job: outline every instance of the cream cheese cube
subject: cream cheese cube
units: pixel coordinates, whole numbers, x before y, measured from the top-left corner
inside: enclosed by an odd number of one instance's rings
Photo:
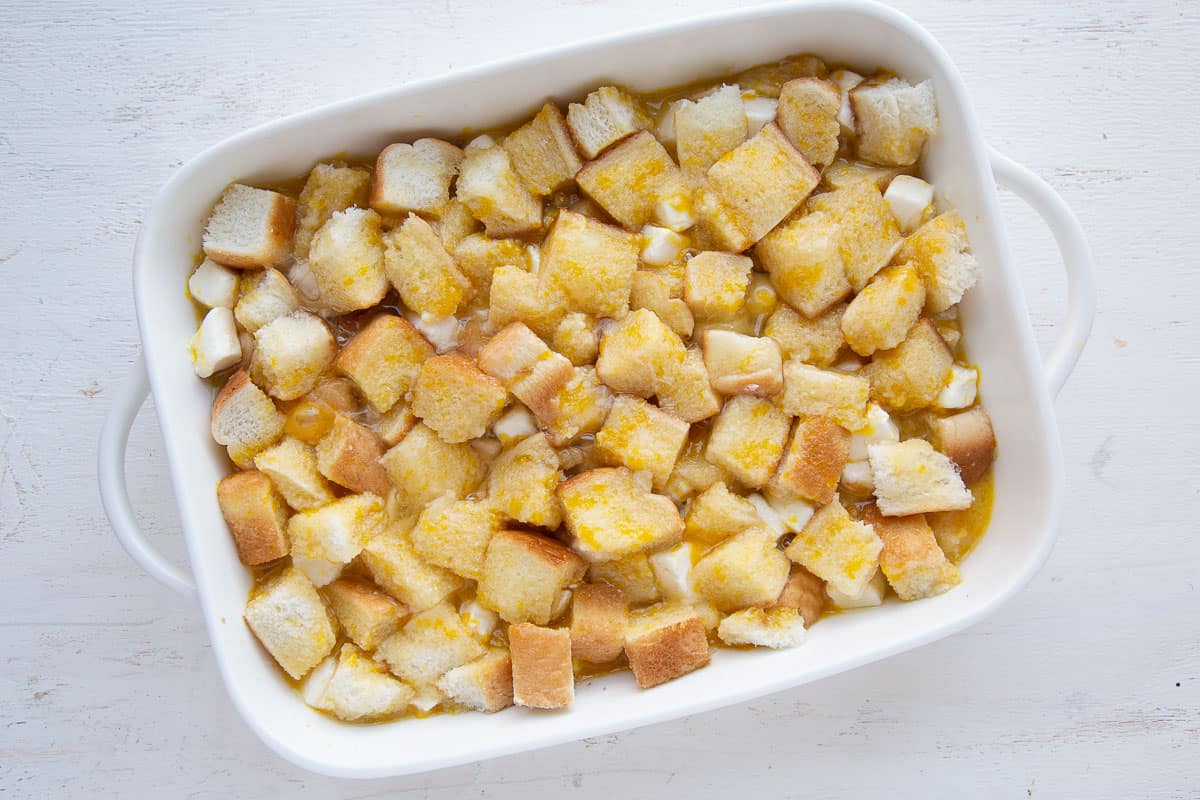
[[[906,234],[916,229],[922,222],[925,210],[933,203],[934,189],[932,185],[921,179],[908,175],[897,175],[889,184],[884,194],[884,198],[898,222],[902,231]]]
[[[675,547],[649,556],[649,561],[662,595],[669,600],[674,600],[689,604],[697,602],[699,598],[695,591],[691,575],[693,562],[693,543],[685,542]]]
[[[867,448],[872,443],[889,441],[894,442],[900,441],[900,434],[899,429],[885,410],[877,404],[872,403],[868,405],[866,416],[867,420],[866,426],[857,431],[852,432],[848,457],[851,462],[864,460],[868,457]]]
[[[516,404],[499,418],[492,426],[493,433],[505,447],[536,433],[538,429],[536,418],[524,405]]]
[[[864,80],[863,76],[848,70],[839,70],[832,73],[830,77],[840,91],[841,97],[841,103],[837,117],[838,121],[844,132],[851,134],[855,132],[855,121],[849,98],[849,92]]]
[[[460,605],[459,612],[465,623],[480,638],[487,641],[498,623],[499,618],[497,613],[480,605],[474,598]]]
[[[839,608],[845,610],[878,606],[882,604],[887,585],[883,572],[877,569],[873,576],[864,586],[863,590],[855,595],[848,595],[835,588],[832,583],[827,583],[826,587],[827,593],[833,603]]]
[[[943,409],[962,409],[971,406],[976,400],[979,374],[976,369],[953,365],[951,369],[951,375],[947,384],[936,397],[936,404]]]
[[[236,302],[239,282],[239,275],[237,271],[225,267],[206,258],[191,275],[188,281],[188,291],[196,301],[210,308],[232,308]]]
[[[668,228],[652,225],[645,225],[641,231],[642,245],[640,256],[642,263],[658,266],[668,265],[678,260],[682,252],[688,245],[688,238]]]
[[[195,372],[200,378],[207,378],[219,371],[234,366],[241,361],[242,353],[241,346],[232,311],[227,307],[214,307],[206,314],[191,342],[190,346]]]
[[[778,106],[778,99],[758,96],[752,92],[743,93],[743,100],[748,126],[748,136],[753,137],[767,124],[775,120]]]

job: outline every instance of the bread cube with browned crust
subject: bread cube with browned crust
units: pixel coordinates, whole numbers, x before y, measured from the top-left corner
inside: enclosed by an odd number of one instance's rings
[[[346,578],[340,578],[327,585],[323,591],[342,629],[354,643],[365,650],[373,650],[386,638],[399,629],[408,616],[408,610],[395,600],[364,581]]]
[[[356,492],[369,492],[384,498],[393,487],[380,460],[385,452],[384,444],[377,433],[342,414],[337,414],[329,431],[316,445],[317,467],[321,474],[335,483]]]
[[[922,514],[901,517],[885,516],[873,505],[868,505],[864,512],[864,520],[871,524],[884,545],[879,555],[879,567],[901,600],[915,600],[942,594],[961,582],[959,571],[947,558],[939,546],[932,530]]]
[[[296,201],[295,226],[293,237],[293,254],[298,258],[307,258],[311,241],[316,232],[334,213],[353,206],[366,207],[371,185],[371,175],[366,169],[330,164],[318,164],[310,172]]]
[[[450,185],[458,171],[463,155],[459,148],[445,141],[424,137],[412,143],[392,144],[382,150],[377,158],[370,200],[371,207],[384,214],[401,214],[416,212],[437,215],[449,200]]]
[[[719,543],[748,528],[762,525],[762,521],[750,502],[740,495],[730,491],[724,482],[718,481],[693,498],[688,507],[685,520],[684,539],[708,547]]]
[[[375,659],[386,665],[391,672],[419,689],[431,689],[441,677],[452,669],[484,656],[488,650],[471,631],[452,605],[443,602],[434,605],[414,615],[400,630],[383,641],[376,650]]]
[[[593,469],[583,472],[560,484],[556,491],[563,504],[566,525],[573,538],[573,548],[590,561],[597,562],[619,559],[633,553],[666,548],[678,543],[684,526],[675,505],[668,498],[652,493],[642,486],[626,467]]]
[[[698,100],[683,100],[676,105],[674,113],[674,125],[676,140],[676,150],[680,165],[686,175],[702,177],[709,167],[725,154],[743,143],[749,135],[748,124],[741,91],[737,85],[723,85]]]
[[[583,164],[576,150],[564,116],[555,104],[548,102],[531,120],[509,134],[503,141],[503,146],[507,151],[517,172],[532,191],[539,196],[547,196],[569,185]]]
[[[598,453],[608,463],[621,464],[636,472],[644,470],[651,472],[654,488],[659,489],[664,487],[687,438],[689,423],[639,398],[621,394],[616,399],[595,440]]]
[[[319,594],[302,572],[289,566],[263,583],[247,604],[245,611],[245,620],[252,631],[268,652],[293,679],[300,679],[329,654],[336,644],[336,632],[330,615]]]
[[[529,436],[502,452],[492,464],[487,483],[488,502],[508,519],[553,530],[561,524],[562,516],[561,504],[554,491],[562,477],[558,457],[544,433],[540,432]]]
[[[601,340],[596,370],[601,380],[614,391],[649,397],[656,393],[665,380],[686,358],[687,350],[679,336],[673,331],[653,312],[646,309],[640,309],[630,313],[604,334]]]
[[[770,337],[755,337],[720,329],[708,329],[703,332],[702,341],[705,365],[713,388],[724,395],[748,395],[766,397],[776,394],[783,387],[782,358],[778,345]]]
[[[839,246],[840,234],[837,222],[829,213],[810,213],[784,223],[764,237],[755,248],[755,253],[766,269],[782,299],[810,319],[820,316],[851,293],[843,254]]]
[[[939,313],[953,307],[978,280],[980,269],[977,259],[969,250],[969,242],[965,224],[957,211],[951,209],[924,224],[905,240],[897,255],[898,260],[912,262],[916,267],[925,285],[927,306],[930,313]]]
[[[223,266],[244,269],[257,269],[276,266],[286,259],[290,251],[295,220],[293,199],[284,194],[234,183],[223,192],[206,223],[203,239],[205,255]]]
[[[935,324],[926,317],[913,325],[905,339],[896,348],[876,352],[871,361],[863,370],[870,383],[870,395],[873,400],[897,411],[913,411],[932,405],[949,378],[953,364],[953,354],[938,333]]]
[[[316,233],[310,244],[308,266],[317,294],[315,302],[336,315],[370,307],[380,303],[390,286],[385,269],[380,216],[374,211],[351,207],[343,211],[335,212]]]
[[[938,130],[938,119],[936,103],[931,81],[924,81],[914,86],[900,78],[895,77],[882,81],[871,81],[860,84],[849,93],[850,103],[854,115],[858,157],[879,164],[904,166],[916,163],[927,138]]]
[[[846,595],[857,595],[872,577],[878,565],[878,557],[883,544],[870,525],[852,519],[837,499],[817,510],[785,550],[787,557],[804,567]]]
[[[691,336],[695,325],[694,315],[682,296],[681,290],[676,289],[677,280],[666,270],[639,270],[632,276],[630,299],[631,310],[647,309],[653,312],[672,330],[681,337]]]
[[[711,658],[705,624],[696,612],[684,607],[668,607],[643,616],[631,623],[625,639],[624,649],[639,688],[646,689],[669,681],[708,665]]]
[[[828,367],[834,363],[845,341],[841,325],[846,305],[837,305],[817,317],[810,319],[798,313],[788,306],[781,303],[766,320],[762,334],[776,341],[785,360],[795,359],[820,367]]]
[[[290,551],[287,533],[288,511],[283,499],[266,474],[255,470],[246,470],[228,475],[217,484],[217,497],[222,514],[233,538],[240,560],[250,566],[266,563],[282,557]]]
[[[994,431],[989,415],[980,405],[967,411],[942,418],[935,418],[931,424],[934,444],[958,466],[964,484],[970,486],[982,478],[994,460],[996,444]]]
[[[375,411],[385,413],[410,391],[423,362],[434,355],[434,349],[408,321],[394,314],[383,313],[374,317],[347,342],[334,360],[334,368],[352,380]]]
[[[361,559],[376,584],[391,596],[405,605],[410,612],[418,613],[434,606],[464,586],[464,579],[448,570],[425,562],[416,552],[409,534],[408,525],[392,524],[368,542],[362,550]]]
[[[478,353],[477,360],[480,370],[501,382],[545,424],[552,422],[556,415],[556,399],[560,392],[575,375],[574,367],[569,360],[553,351],[527,326],[520,322],[513,322],[498,332]]]
[[[855,352],[863,356],[871,356],[875,351],[893,348],[905,339],[909,330],[920,316],[925,303],[926,289],[916,268],[911,262],[883,270],[849,303],[841,322],[846,341]]]
[[[838,484],[848,458],[851,434],[827,416],[814,415],[803,418],[796,424],[786,453],[769,485],[770,496],[781,500],[802,499],[820,505],[830,502],[837,496]]]
[[[521,531],[501,530],[492,537],[488,546],[478,587],[478,601],[485,607],[495,611],[508,623],[533,622],[544,626],[555,617],[560,596],[564,590],[581,580],[586,570],[586,564],[576,553],[551,538]]]
[[[684,299],[696,319],[706,321],[724,321],[734,318],[743,307],[753,265],[750,257],[713,251],[705,251],[695,255],[686,262],[684,277]]]
[[[422,364],[412,391],[412,412],[449,444],[463,442],[482,436],[499,416],[507,401],[508,393],[500,381],[480,370],[474,360],[456,352],[429,358]]]
[[[594,159],[608,147],[638,130],[648,128],[649,122],[639,110],[634,100],[627,93],[613,86],[604,86],[590,93],[583,104],[572,103],[568,106],[567,119],[570,132],[580,152],[588,159]]]
[[[469,148],[460,166],[456,189],[456,195],[484,225],[488,235],[497,238],[531,234],[542,225],[542,203],[526,186],[514,167],[508,151],[499,145]]]
[[[544,709],[566,708],[574,701],[574,675],[572,659],[572,642],[569,630],[545,628],[528,622],[511,626],[509,630],[510,655],[512,660],[513,694],[514,702],[520,706]]]
[[[694,423],[716,415],[721,407],[720,399],[713,389],[701,350],[695,347],[686,349],[683,361],[670,360],[665,375],[657,381],[656,396],[660,407],[689,423]]]
[[[585,583],[576,587],[572,594],[572,609],[570,630],[573,656],[583,661],[598,664],[608,664],[622,653],[627,622],[627,605],[624,597],[618,589],[606,583]]]
[[[627,601],[632,604],[640,604],[653,603],[660,599],[660,591],[653,570],[646,553],[635,553],[620,559],[590,564],[588,572],[588,580],[595,582],[603,582],[619,590]]]
[[[824,581],[802,566],[794,564],[784,587],[774,605],[795,608],[804,619],[805,628],[810,627],[823,616],[828,600]]]
[[[390,282],[396,289],[405,305],[417,313],[431,317],[442,317],[453,314],[464,302],[473,288],[431,225],[416,214],[409,214],[403,223],[385,235],[385,268]]]
[[[751,606],[764,606],[775,602],[786,583],[790,568],[788,558],[776,547],[774,531],[760,526],[749,528],[727,539],[712,549],[697,562],[692,572],[694,584],[697,592],[720,611],[727,612]]]
[[[871,392],[871,383],[865,378],[858,375],[822,369],[805,363],[794,357],[784,365],[784,391],[778,403],[785,413],[793,416],[806,415],[824,415],[848,430],[858,430],[866,424],[867,403]]]
[[[435,500],[425,507],[410,535],[414,550],[427,563],[447,569],[463,577],[477,580],[482,576],[484,559],[490,539],[502,528],[504,515],[489,502],[474,500],[459,500],[447,495]]]
[[[788,416],[768,400],[744,395],[740,395],[727,400],[714,425],[705,452],[705,457],[747,487],[756,488],[765,485],[774,472],[782,456],[790,425]]]
[[[229,377],[213,402],[210,427],[211,436],[219,444],[227,446],[230,457],[239,467],[251,467],[255,455],[275,442],[283,431],[285,419],[268,396],[251,381],[249,375],[243,370],[239,370]]]
[[[628,232],[564,208],[558,212],[540,251],[540,262],[537,273],[539,287],[549,297],[563,297],[567,308],[603,317],[621,317],[628,309],[632,277],[638,265],[638,247],[633,235]]]
[[[403,496],[403,500],[415,510],[419,510],[423,505],[448,492],[461,499],[474,490],[484,476],[483,466],[473,448],[467,443],[447,443],[424,423],[418,423],[402,440],[386,452],[381,460],[389,478]]]
[[[298,439],[288,436],[272,447],[259,453],[254,459],[255,467],[268,476],[289,506],[298,511],[319,507],[334,499],[330,486],[318,469],[316,454],[312,448]]]
[[[722,470],[709,462],[703,457],[704,441],[699,438],[692,438],[677,461],[666,488],[666,494],[681,505],[699,493],[724,480],[725,476]]]
[[[841,97],[837,87],[828,81],[812,77],[790,80],[781,87],[776,117],[776,122],[789,140],[808,162],[819,167],[831,164],[838,154],[840,127],[838,115],[841,106]]]
[[[838,249],[843,262],[846,276],[855,293],[861,291],[875,274],[890,262],[903,241],[897,221],[877,186],[872,181],[860,181],[842,189],[815,195],[808,202],[808,212],[825,212],[835,224],[838,237]]]

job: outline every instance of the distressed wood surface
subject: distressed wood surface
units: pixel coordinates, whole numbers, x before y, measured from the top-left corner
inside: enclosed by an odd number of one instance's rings
[[[1100,310],[1091,342],[1057,406],[1066,458],[1067,490],[1061,537],[1049,562],[1030,587],[991,618],[962,634],[897,658],[752,703],[623,734],[405,779],[355,783],[312,776],[276,758],[243,725],[223,693],[198,612],[141,573],[117,545],[102,514],[94,474],[95,443],[111,397],[138,350],[127,266],[141,217],[157,189],[187,157],[242,128],[317,104],[529,49],[739,4],[711,0],[466,4],[459,2],[319,5],[230,2],[209,10],[175,0],[139,11],[124,3],[0,3],[0,167],[6,204],[0,225],[0,364],[0,647],[0,794],[8,796],[319,797],[704,797],[759,796],[1195,797],[1200,788],[1200,631],[1197,529],[1200,427],[1197,414],[1200,277],[1193,244],[1200,215],[1200,83],[1193,77],[1200,17],[1196,3],[906,0],[899,5],[938,35],[965,75],[989,141],[1050,180],[1076,209],[1091,238],[1100,272]],[[1064,282],[1051,238],[1034,213],[1007,197],[1003,208],[1040,341],[1049,344],[1063,304]],[[134,430],[127,464],[132,498],[155,546],[182,559],[178,522],[154,417],[148,405]]]

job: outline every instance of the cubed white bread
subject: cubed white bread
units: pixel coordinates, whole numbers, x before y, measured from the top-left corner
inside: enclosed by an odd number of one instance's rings
[[[245,470],[228,475],[217,484],[217,496],[220,509],[232,536],[240,559],[243,563],[252,566],[266,563],[282,557],[289,552],[287,533],[288,510],[281,496],[266,475],[256,470]]]
[[[298,569],[288,566],[263,583],[246,605],[245,620],[252,631],[268,652],[293,679],[300,679],[325,658],[333,649],[336,643],[336,632],[330,615],[320,596],[309,580]]]
[[[648,127],[649,122],[637,107],[635,101],[626,93],[615,87],[605,86],[590,93],[583,104],[571,103],[568,107],[567,120],[569,130],[580,152],[588,159],[594,159],[608,147],[635,132]]]
[[[386,450],[383,441],[375,431],[357,423],[344,414],[336,414],[329,430],[316,445],[317,469],[329,480],[354,492],[368,492],[384,498],[393,487],[380,460]]]
[[[403,605],[364,581],[343,578],[334,581],[324,587],[323,592],[341,628],[354,643],[365,650],[373,650],[386,638],[398,630],[408,616],[408,611]]]
[[[880,511],[886,516],[904,516],[929,512],[963,509],[972,504],[973,494],[966,488],[955,463],[946,455],[935,450],[926,440],[909,439],[899,443],[883,442],[870,445],[868,451],[875,487],[875,494]]]
[[[950,377],[954,356],[929,319],[924,318],[914,324],[903,341],[893,349],[877,351],[863,371],[869,380],[871,398],[889,408],[901,411],[914,411],[932,405]]]
[[[842,319],[842,329],[849,346],[861,356],[869,356],[878,350],[885,350],[895,347],[905,339],[910,329],[920,316],[925,300],[926,290],[918,271],[913,263],[906,263],[883,270],[850,302]]]
[[[937,407],[944,410],[956,410],[966,408],[974,404],[977,394],[979,372],[976,368],[952,365],[950,376],[946,385],[939,393],[935,401]]]
[[[891,78],[882,82],[861,83],[850,92],[850,100],[854,115],[857,138],[857,153],[860,158],[879,164],[906,166],[916,163],[929,136],[937,132],[938,120],[936,101],[931,82],[927,80],[914,86],[899,78]]]
[[[649,309],[639,309],[628,314],[602,336],[596,366],[597,374],[604,383],[615,391],[646,397],[654,395],[672,373],[686,358],[687,349],[678,335]]]
[[[737,227],[747,235],[750,243],[757,242],[806,199],[819,182],[819,174],[794,147],[776,124],[772,123],[765,126],[755,135],[714,163],[707,173],[707,184],[731,215]]]
[[[626,635],[624,649],[638,686],[643,689],[659,685],[708,665],[711,659],[706,627],[700,616],[694,611],[685,607],[668,607],[642,617],[632,624]]]
[[[576,177],[579,187],[614,219],[628,229],[636,230],[649,223],[668,221],[659,218],[657,208],[660,201],[686,197],[688,192],[682,173],[661,143],[648,131],[640,131],[608,150],[601,156],[585,164]]]
[[[861,461],[868,458],[868,448],[870,444],[877,442],[900,442],[899,428],[888,413],[876,403],[868,403],[864,425],[853,430],[849,446],[848,457],[850,461]]]
[[[627,606],[625,598],[619,590],[606,583],[585,583],[576,587],[572,593],[572,608],[570,630],[573,657],[593,664],[607,664],[616,659],[622,652],[627,621]]]
[[[963,482],[969,486],[983,477],[995,458],[996,441],[990,417],[980,405],[968,411],[946,417],[934,419],[931,425],[934,441],[941,452],[946,454],[958,467]]]
[[[732,319],[743,309],[753,264],[749,257],[713,251],[704,251],[693,256],[685,263],[683,297],[696,319],[708,321],[722,321]]]
[[[320,318],[306,311],[298,311],[279,317],[254,332],[255,346],[250,365],[250,374],[253,380],[269,394],[280,400],[294,400],[311,391],[334,360],[337,344],[327,323]]]
[[[717,630],[718,636],[725,643],[731,645],[747,645],[777,649],[795,647],[803,643],[805,634],[805,620],[795,608],[783,606],[774,606],[766,609],[755,607],[741,610],[727,616],[722,620]]]
[[[635,472],[645,470],[651,472],[655,489],[662,489],[669,478],[687,437],[690,426],[687,422],[641,399],[627,395],[618,395],[595,439],[598,455],[608,463],[623,465]]]
[[[208,311],[190,342],[189,347],[195,373],[198,377],[207,378],[218,372],[238,365],[242,359],[242,350],[233,314],[227,307],[216,307]]]
[[[784,365],[784,391],[779,403],[781,409],[788,415],[824,415],[849,430],[861,429],[866,421],[866,411],[872,383],[862,376],[817,368],[794,357]]]
[[[526,186],[514,168],[508,152],[500,145],[469,149],[461,164],[455,194],[483,224],[488,235],[497,238],[530,234],[542,225],[542,203]]]
[[[504,447],[508,447],[538,432],[536,417],[522,404],[518,402],[511,405],[492,426],[492,432],[499,440]]]
[[[448,671],[486,655],[487,649],[471,632],[453,606],[445,602],[441,602],[416,614],[398,631],[383,641],[376,650],[375,659],[386,665],[393,674],[417,687],[432,687]]]
[[[822,173],[822,187],[830,191],[846,188],[863,181],[871,183],[882,193],[896,176],[903,173],[904,167],[886,167],[869,164],[865,162],[848,160],[839,158]]]
[[[838,152],[840,128],[838,116],[841,105],[841,98],[838,88],[828,81],[812,77],[790,80],[781,87],[776,118],[777,124],[790,141],[809,163],[819,167],[832,163]]]
[[[521,623],[509,627],[509,638],[513,683],[513,699],[516,705],[544,709],[566,708],[574,701],[574,679],[571,636],[569,630],[547,628],[528,623]]]
[[[628,308],[632,276],[638,265],[638,245],[633,234],[565,209],[558,212],[542,246],[537,274],[539,288],[550,298],[561,297],[569,310],[616,318],[622,316]]]
[[[503,526],[504,515],[489,503],[476,500],[459,500],[447,495],[433,501],[425,507],[410,535],[414,550],[427,563],[447,569],[462,577],[478,580],[483,574],[484,559],[490,540]]]
[[[415,694],[413,688],[396,679],[355,645],[347,643],[342,645],[335,669],[319,694],[309,704],[328,711],[341,720],[349,722],[375,720],[400,714],[412,700]]]
[[[931,528],[922,514],[899,517],[882,515],[874,505],[865,508],[864,517],[884,543],[879,556],[879,567],[901,600],[915,600],[942,594],[960,583],[961,577],[956,566],[949,562],[938,544]]]
[[[698,555],[698,549],[691,541],[685,541],[670,549],[651,554],[648,558],[662,597],[666,600],[690,605],[701,601],[696,591],[692,574],[693,565]]]
[[[684,526],[676,507],[668,498],[652,493],[638,483],[631,471],[623,467],[594,469],[583,472],[560,484],[555,490],[563,504],[566,525],[573,538],[573,548],[591,562],[598,562],[619,559],[636,552],[650,551],[669,547],[679,542]]]
[[[743,108],[746,117],[748,129],[748,136],[752,136],[758,133],[765,125],[775,121],[778,111],[779,99],[770,97],[760,96],[753,92],[742,92]]]
[[[588,571],[588,581],[607,583],[620,591],[629,604],[646,604],[658,601],[661,596],[652,567],[646,553],[635,553],[624,558],[610,561],[590,564]]]
[[[257,454],[254,458],[255,467],[270,478],[272,483],[291,507],[297,511],[314,509],[331,502],[334,498],[330,485],[317,468],[317,458],[313,448],[296,438],[287,435],[277,444]]]
[[[296,202],[296,223],[293,238],[293,255],[299,259],[307,259],[312,238],[333,213],[344,210],[352,206],[366,207],[370,196],[371,174],[366,169],[330,164],[318,164],[310,172]]]
[[[347,496],[319,508],[295,513],[287,523],[292,556],[342,565],[347,564],[361,552],[364,546],[384,530],[385,520],[383,501],[370,493]]]
[[[805,628],[810,627],[822,617],[828,602],[825,582],[800,565],[793,565],[787,581],[775,603],[776,606],[793,608],[801,615]]]
[[[390,479],[411,506],[416,509],[448,492],[459,498],[464,497],[477,487],[484,475],[484,467],[475,451],[467,443],[447,443],[424,423],[418,423],[405,437],[384,454],[382,463]]]
[[[479,351],[477,358],[479,368],[485,373],[499,380],[545,424],[552,422],[557,412],[555,400],[562,389],[574,376],[574,367],[568,359],[554,352],[527,326],[520,322],[513,322],[504,327]]]
[[[561,524],[562,516],[561,504],[554,491],[562,477],[558,456],[551,447],[545,433],[534,433],[506,449],[492,464],[487,483],[488,501],[508,519],[553,530]]]
[[[788,558],[776,546],[776,538],[773,531],[761,525],[749,528],[729,538],[706,553],[693,567],[692,577],[697,592],[717,609],[726,612],[757,605],[769,605],[777,599],[785,584],[790,570]]]
[[[316,302],[333,313],[340,314],[373,306],[380,302],[388,291],[389,283],[385,270],[380,216],[374,211],[352,207],[334,214],[316,233],[310,245],[308,264],[318,295]]]
[[[845,594],[854,595],[861,591],[877,568],[882,542],[870,525],[852,519],[837,499],[816,511],[803,530],[798,533],[785,551],[788,558],[801,565]]]
[[[977,259],[971,252],[966,226],[958,212],[951,210],[937,216],[917,229],[903,244],[896,256],[899,262],[911,261],[916,265],[925,284],[927,295],[927,310],[931,313],[938,313],[953,307],[978,280],[980,269]]]
[[[933,186],[922,179],[909,175],[897,175],[889,184],[884,194],[884,198],[896,218],[903,233],[908,234],[915,230],[932,212],[934,193]]]
[[[653,266],[666,266],[681,260],[683,252],[689,244],[689,238],[668,228],[658,225],[647,224],[641,228],[641,247],[639,256],[642,263]]]
[[[247,276],[242,283],[242,293],[234,307],[234,315],[240,325],[251,333],[279,317],[291,313],[300,307],[300,299],[291,283],[277,270],[269,268]]]
[[[540,287],[537,275],[518,266],[504,265],[494,271],[488,299],[487,326],[491,329],[501,329],[513,323],[521,323],[545,339],[551,339],[560,321],[567,311],[567,306],[563,295],[545,291]]]
[[[379,314],[373,318],[350,339],[337,355],[333,364],[335,369],[351,379],[375,411],[386,414],[413,386],[422,363],[434,354],[434,349],[409,322],[393,314]]]
[[[778,345],[770,337],[756,337],[719,329],[708,329],[703,332],[702,341],[705,364],[713,389],[724,395],[751,395],[759,397],[769,397],[779,392],[783,388],[782,358]]]
[[[810,319],[798,313],[789,306],[781,304],[767,318],[762,334],[776,341],[785,360],[794,359],[820,367],[827,367],[834,363],[845,341],[841,328],[841,321],[846,305],[837,305],[817,317]]]
[[[480,370],[474,360],[458,353],[451,353],[427,359],[422,365],[412,391],[412,411],[448,443],[460,443],[483,436],[502,411],[507,401],[508,393],[501,382]]]
[[[564,590],[581,580],[586,570],[586,563],[575,553],[558,542],[547,537],[521,531],[501,530],[493,536],[488,546],[479,583],[477,598],[482,605],[495,611],[508,623],[532,622],[543,625],[554,619],[558,599]]]
[[[240,275],[238,271],[223,266],[209,258],[205,258],[188,279],[188,292],[194,300],[210,308],[233,308],[237,299],[239,281]]]
[[[528,267],[528,258],[525,244],[517,239],[494,239],[482,233],[472,233],[461,240],[453,248],[453,254],[459,269],[473,285],[476,295],[487,299],[492,282],[493,274],[497,268],[507,265],[522,268]]]
[[[739,73],[739,82],[745,91],[754,91],[758,96],[778,97],[780,85],[789,80],[800,77],[825,77],[829,68],[821,58],[811,55],[788,56],[782,60],[759,65]]]
[[[577,367],[570,378],[553,400],[551,419],[547,425],[547,433],[552,444],[557,447],[563,447],[579,440],[583,437],[597,432],[605,421],[613,402],[613,393],[600,382],[595,370],[590,367]]]
[[[712,546],[748,528],[761,525],[763,521],[751,503],[744,497],[729,490],[725,483],[718,480],[692,499],[688,506],[685,521],[684,539],[704,547]]]
[[[849,95],[851,90],[864,81],[863,76],[849,70],[838,70],[831,73],[829,78],[838,88],[840,96],[840,104],[837,118],[842,132],[848,136],[852,136],[855,131],[854,117]]]
[[[503,146],[508,152],[514,167],[530,190],[540,196],[547,196],[569,185],[582,164],[573,142],[564,116],[555,104],[547,102],[534,118],[515,130],[504,139]]]
[[[407,524],[391,524],[367,543],[363,549],[361,559],[376,584],[412,612],[421,612],[436,605],[464,586],[464,579],[447,570],[427,563],[418,556],[411,542]]]
[[[376,425],[376,429],[385,446],[389,448],[398,443],[417,424],[418,420],[406,403],[401,403],[394,404],[391,409],[382,415]]]
[[[456,199],[451,199],[443,209],[435,227],[439,237],[447,249],[458,258],[457,248],[467,238],[471,236],[480,235],[483,226],[471,213],[464,203]],[[466,275],[465,269],[460,265]]]
[[[440,691],[457,704],[476,711],[494,713],[512,705],[513,699],[512,661],[508,652],[501,649],[494,649],[481,658],[450,670],[438,680],[437,686]]]
[[[599,333],[597,320],[591,315],[579,312],[572,312],[565,315],[558,323],[550,343],[552,349],[568,358],[573,365],[580,366],[592,364],[598,355]]]
[[[870,579],[858,593],[848,594],[841,591],[831,583],[826,584],[826,591],[831,601],[837,609],[846,610],[874,607],[882,605],[887,589],[887,582],[882,572],[876,569]]]
[[[763,238],[755,248],[755,254],[771,276],[772,282],[782,299],[810,319],[823,315],[852,292],[840,245],[841,235],[837,221],[832,215],[818,212],[800,216],[781,225]]]
[[[630,305],[633,310],[644,309],[652,311],[672,330],[681,337],[691,336],[695,326],[695,321],[692,311],[682,297],[682,288],[671,270],[663,269],[641,270],[634,272],[630,296]]]
[[[790,425],[788,416],[768,400],[739,394],[727,400],[714,425],[705,452],[705,457],[746,486],[754,489],[765,485],[774,472],[782,456]]]
[[[896,220],[875,183],[868,180],[861,180],[844,188],[814,195],[808,203],[808,212],[825,212],[836,225],[838,248],[844,267],[846,277],[855,292],[861,291],[878,271],[891,262],[903,240]]]
[[[450,143],[436,139],[424,138],[411,143],[397,143],[384,148],[377,158],[370,198],[370,206],[383,214],[402,214],[408,212],[439,213],[449,199],[449,189],[463,158],[462,151]]]
[[[719,192],[706,181],[694,191],[692,207],[695,229],[692,233],[693,240],[698,248],[740,253],[754,245],[755,241],[748,231],[746,222],[739,217],[735,213],[723,200]]]
[[[416,214],[409,214],[402,224],[385,234],[384,267],[388,278],[407,307],[424,316],[438,318],[454,314],[473,288],[430,224]]]
[[[686,349],[683,361],[670,360],[664,376],[657,380],[656,394],[659,406],[691,424],[716,415],[721,407],[720,399],[714,391],[700,349],[692,346]]]
[[[769,485],[772,497],[782,500],[801,499],[820,505],[831,502],[837,495],[838,484],[849,454],[850,433],[828,417],[816,415],[803,418],[796,423],[787,451]]]
[[[255,454],[274,443],[281,436],[286,419],[277,409],[271,398],[255,385],[244,370],[239,370],[229,377],[215,398],[212,408],[210,432],[214,440],[219,444],[226,445],[231,459],[240,466],[250,466]]]
[[[234,183],[224,191],[208,219],[203,237],[203,248],[207,257],[225,266],[246,269],[255,269],[275,266],[283,262],[290,253],[295,220],[295,204],[293,199],[276,192]]]
[[[749,136],[747,116],[740,88],[735,85],[723,85],[718,89],[695,101],[683,100],[676,107],[674,115],[674,127],[677,154],[680,166],[685,174],[699,178],[722,156],[744,142]]]

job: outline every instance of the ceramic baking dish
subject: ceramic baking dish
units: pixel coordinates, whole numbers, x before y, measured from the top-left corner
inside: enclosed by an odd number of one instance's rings
[[[121,541],[143,568],[175,590],[197,594],[228,693],[250,727],[278,754],[310,770],[340,776],[375,777],[423,771],[641,726],[743,701],[856,667],[949,635],[982,618],[1026,584],[1047,556],[1055,535],[1063,484],[1061,452],[1051,402],[1067,377],[1090,329],[1095,300],[1087,245],[1069,209],[1042,181],[985,146],[961,79],[946,54],[925,30],[894,10],[863,0],[829,0],[739,11],[555,49],[420,82],[289,117],[238,135],[190,160],[164,187],[146,217],[133,258],[134,293],[145,358],[121,390],[100,442],[99,477],[105,507]],[[214,485],[229,468],[222,448],[211,442],[207,422],[214,390],[194,376],[186,350],[197,320],[184,289],[207,213],[225,185],[234,179],[250,183],[291,177],[338,152],[372,154],[389,143],[504,124],[533,112],[549,96],[565,102],[609,81],[644,90],[669,86],[806,51],[868,70],[884,65],[913,81],[932,79],[939,104],[942,131],[927,144],[926,175],[965,219],[984,276],[964,303],[965,339],[984,376],[983,392],[1000,444],[991,530],[962,566],[963,584],[938,598],[835,616],[814,627],[802,648],[780,651],[715,651],[711,666],[649,691],[637,691],[630,673],[610,675],[582,687],[573,708],[557,714],[515,708],[496,715],[462,714],[363,727],[338,723],[307,708],[241,622],[251,575],[240,564],[216,503]],[[1039,358],[1000,221],[996,182],[1020,193],[1047,221],[1058,240],[1069,278],[1069,309],[1058,342],[1044,366]],[[150,550],[136,527],[124,485],[123,462],[129,427],[149,389],[153,390],[190,558],[191,579]]]

